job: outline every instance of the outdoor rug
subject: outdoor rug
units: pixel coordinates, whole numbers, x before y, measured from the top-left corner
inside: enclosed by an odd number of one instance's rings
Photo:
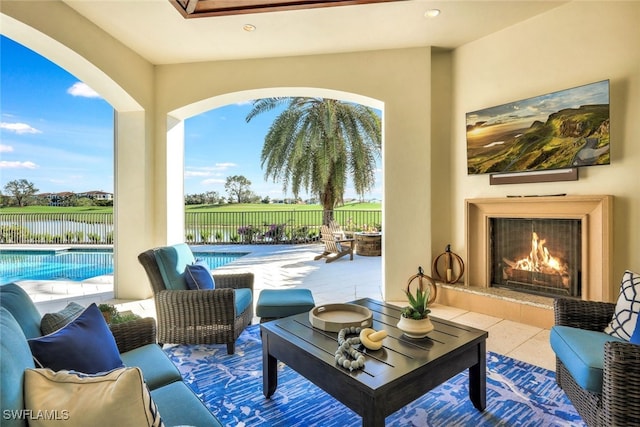
[[[243,332],[237,343],[235,355],[227,355],[226,345],[180,345],[164,349],[177,366],[188,384],[225,426],[243,427],[264,426],[313,426],[330,427],[361,426],[361,417],[282,363],[279,366],[278,387],[271,399],[266,399],[262,392],[262,355],[259,325],[252,325]],[[564,393],[557,385],[552,371],[489,352],[487,356],[487,408],[482,414],[473,406],[468,397],[468,370],[463,372],[386,418],[386,426],[415,426],[585,426]]]

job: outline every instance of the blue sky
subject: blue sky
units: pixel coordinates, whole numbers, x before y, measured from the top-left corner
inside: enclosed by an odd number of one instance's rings
[[[109,104],[83,82],[43,57],[6,37],[0,35],[0,188],[13,179],[28,179],[42,192],[82,192],[95,190],[113,192],[113,109]],[[215,191],[226,197],[224,185],[227,176],[242,175],[252,181],[251,190],[262,197],[279,198],[292,196],[283,192],[280,182],[265,181],[259,160],[264,138],[278,111],[261,114],[248,123],[244,120],[251,107],[251,102],[217,108],[185,121],[185,194],[191,194]],[[379,167],[376,176],[376,187],[366,198],[381,199],[381,173]],[[345,197],[356,197],[355,191],[347,187]]]

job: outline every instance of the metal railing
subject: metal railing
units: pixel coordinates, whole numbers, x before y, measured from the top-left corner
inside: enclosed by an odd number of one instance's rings
[[[8,214],[0,214],[0,243],[11,244],[97,244],[113,243],[113,215],[109,213],[12,213]]]
[[[190,244],[292,244],[309,242],[318,240],[320,227],[322,223],[323,211],[292,210],[288,211],[189,212],[185,213],[185,241]],[[109,213],[0,213],[0,244],[112,244],[114,236],[113,229],[113,215]],[[382,219],[381,210],[334,210],[333,217],[347,232],[366,231],[374,228],[380,230]]]

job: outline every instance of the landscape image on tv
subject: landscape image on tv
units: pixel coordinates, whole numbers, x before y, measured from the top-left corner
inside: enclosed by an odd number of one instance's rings
[[[466,114],[466,130],[468,174],[503,173],[547,170],[610,164],[609,131],[609,80],[590,84],[485,109]]]

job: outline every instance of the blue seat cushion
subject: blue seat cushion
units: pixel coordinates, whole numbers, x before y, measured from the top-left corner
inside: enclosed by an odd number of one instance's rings
[[[151,395],[158,408],[160,414],[166,426],[195,426],[222,427],[222,425],[183,381],[179,381],[151,391]]]
[[[187,244],[183,243],[159,248],[154,251],[157,264],[167,290],[187,290],[188,288],[184,275],[186,267],[194,263],[195,259],[191,250]]]
[[[551,328],[550,337],[550,344],[557,357],[561,360],[578,385],[588,391],[601,394],[602,390],[604,357],[604,344],[609,341],[627,342],[624,340],[602,332],[585,330],[571,327],[555,325]]]
[[[261,291],[256,307],[256,314],[258,317],[271,318],[280,318],[302,313],[307,312],[314,308],[315,304],[311,291],[308,289],[267,289]]]
[[[25,291],[15,283],[11,283],[0,286],[0,305],[10,312],[22,329],[25,336],[29,339],[41,336],[40,324],[42,317],[31,299]]]
[[[158,345],[154,344],[149,344],[121,354],[120,356],[123,362],[126,367],[137,367],[141,369],[145,381],[151,390],[158,388],[176,381],[181,381],[182,379],[180,372]]]
[[[250,289],[246,288],[235,289],[235,304],[236,314],[239,315],[247,309],[252,303],[252,293]]]
[[[0,399],[3,411],[13,411],[24,410],[24,397],[23,382],[25,368],[36,368],[23,330],[9,311],[3,307],[0,308],[0,390],[1,395]],[[13,427],[27,427],[27,419],[23,417],[3,417],[0,422],[2,426]]]

